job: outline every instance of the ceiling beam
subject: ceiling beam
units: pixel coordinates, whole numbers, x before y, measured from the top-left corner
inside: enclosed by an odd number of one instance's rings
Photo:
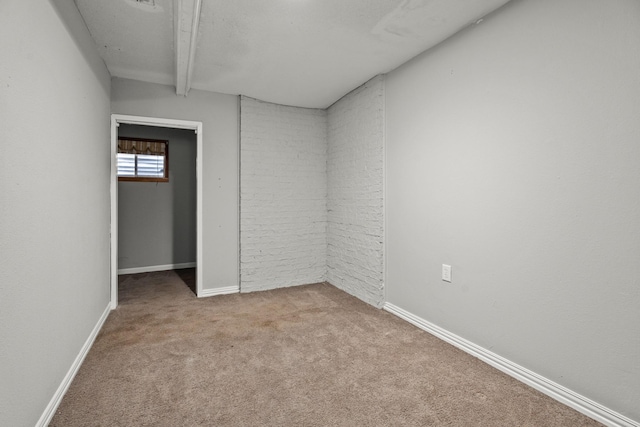
[[[201,7],[202,0],[174,0],[174,29],[175,33],[174,40],[175,62],[176,95],[186,96],[190,89],[194,66]]]

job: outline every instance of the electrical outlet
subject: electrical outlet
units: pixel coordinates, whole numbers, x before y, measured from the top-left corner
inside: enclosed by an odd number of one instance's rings
[[[443,264],[442,267],[442,280],[447,282],[451,282],[451,266],[449,265]]]

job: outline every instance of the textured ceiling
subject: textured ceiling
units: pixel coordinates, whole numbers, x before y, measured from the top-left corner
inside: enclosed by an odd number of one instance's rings
[[[327,107],[344,95],[377,74],[386,73],[505,4],[509,0],[203,0],[191,84],[192,88],[232,94],[241,94],[276,103],[306,107]],[[106,64],[113,76],[174,85],[176,65],[174,42],[174,2],[187,0],[155,0],[155,6],[147,6],[132,0],[75,0]]]
[[[171,0],[156,0],[156,6],[152,8],[137,4],[134,0],[76,0],[76,4],[87,25],[97,45],[99,52],[112,76],[120,77],[165,84],[174,84],[174,60],[173,5]]]

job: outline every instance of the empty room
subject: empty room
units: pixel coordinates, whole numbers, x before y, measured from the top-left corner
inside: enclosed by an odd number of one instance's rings
[[[3,125],[0,156],[0,426],[208,425],[217,426],[640,426],[640,2],[632,0],[3,0],[0,5],[0,116]]]

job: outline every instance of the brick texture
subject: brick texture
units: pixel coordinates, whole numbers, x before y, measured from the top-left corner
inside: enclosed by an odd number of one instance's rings
[[[328,281],[335,286],[377,307],[381,307],[384,302],[383,228],[384,224],[383,206],[384,158],[383,151],[384,129],[384,77],[378,76],[347,95],[329,108],[328,113],[327,203],[328,213],[327,251]]]
[[[251,98],[241,97],[240,199],[240,275],[241,291],[246,292],[326,281],[327,276],[327,110],[297,108],[262,102]]]

